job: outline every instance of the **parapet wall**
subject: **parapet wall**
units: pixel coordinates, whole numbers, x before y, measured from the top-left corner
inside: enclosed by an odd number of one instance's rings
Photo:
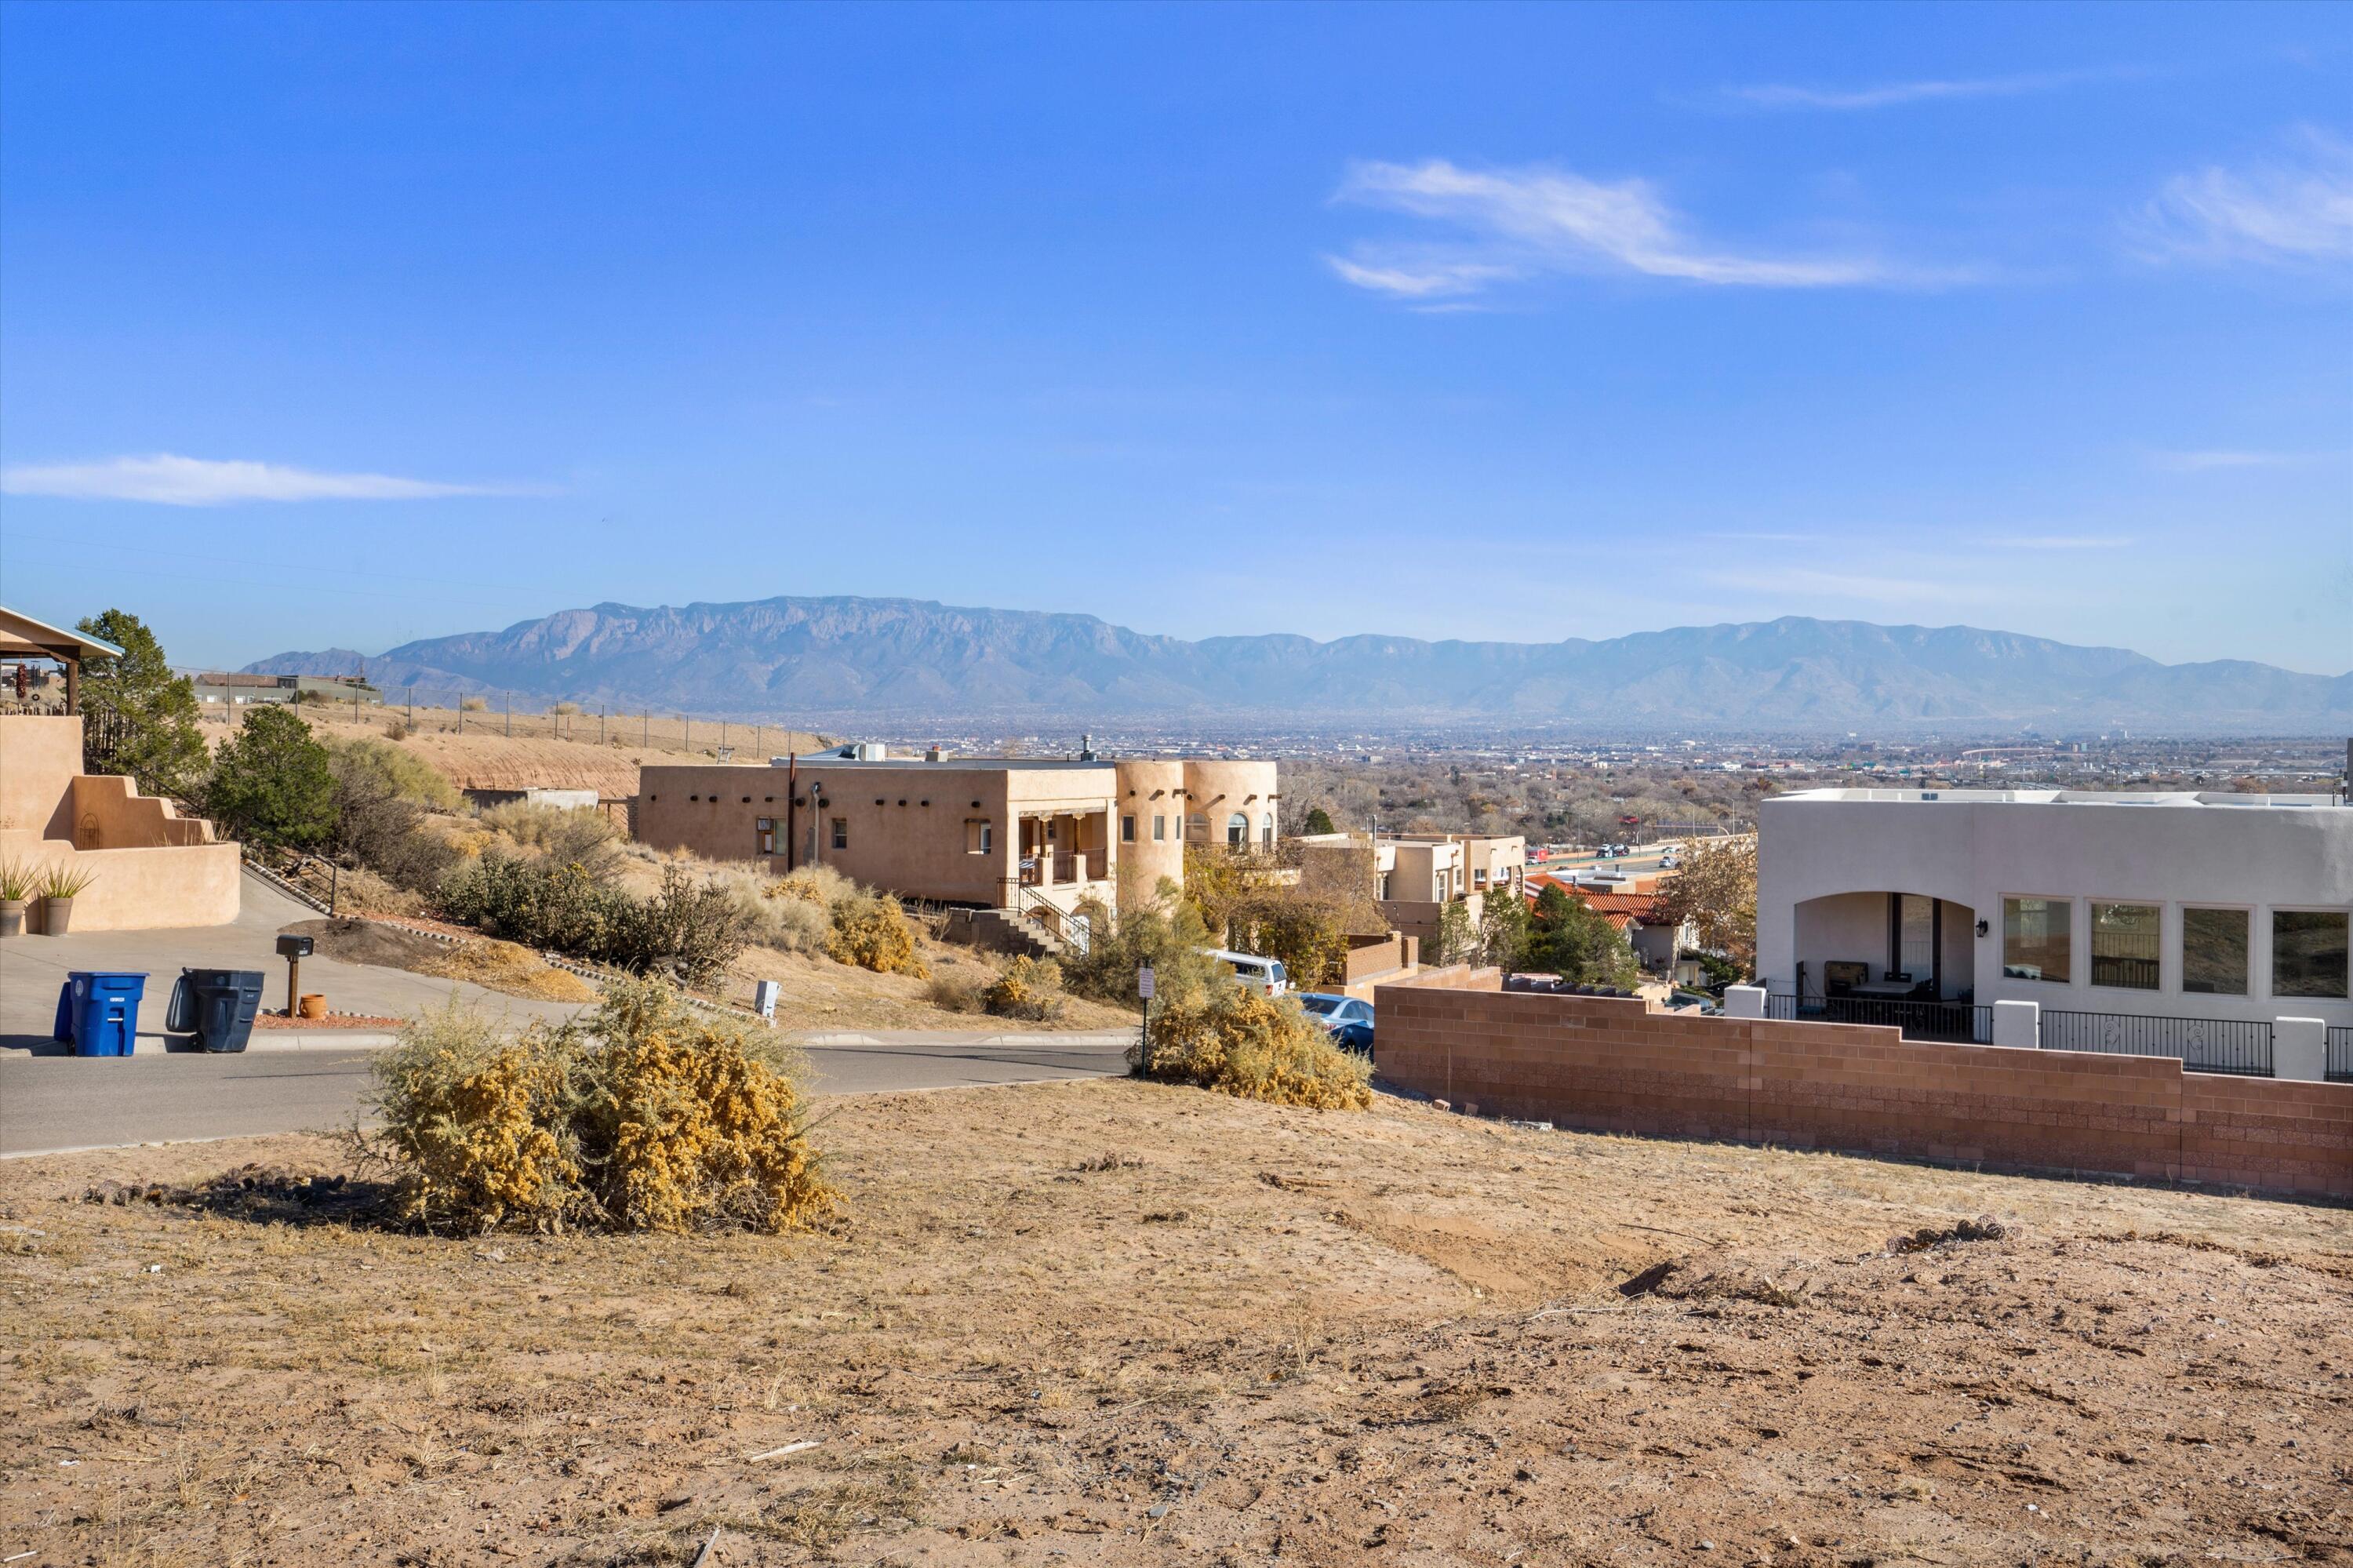
[[[1701,1017],[1653,1011],[1643,1001],[1501,991],[1496,972],[1455,967],[1377,989],[1377,1066],[1386,1078],[1469,1109],[1589,1130],[1768,1143],[2010,1169],[2242,1185],[2276,1192],[2353,1199],[2353,1086],[2184,1074],[2175,1059],[1905,1042],[1896,1028]]]

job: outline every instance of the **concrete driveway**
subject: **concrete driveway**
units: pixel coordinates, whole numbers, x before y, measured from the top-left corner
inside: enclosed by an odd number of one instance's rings
[[[318,917],[316,913],[248,874],[243,880],[241,914],[231,925],[174,930],[78,933],[60,938],[27,936],[0,944],[0,1061],[12,1055],[62,1054],[50,1039],[58,992],[69,970],[145,972],[149,976],[140,1014],[137,1054],[162,1054],[167,1046],[163,1026],[169,993],[183,967],[254,969],[265,973],[265,1007],[283,1008],[287,965],[274,953],[275,936],[284,926]],[[541,1001],[506,996],[472,984],[423,976],[402,970],[314,958],[302,960],[300,982],[304,992],[321,992],[335,1012],[403,1017],[446,1003],[453,994],[519,1026],[533,1018],[562,1019],[580,1011],[584,1004]]]

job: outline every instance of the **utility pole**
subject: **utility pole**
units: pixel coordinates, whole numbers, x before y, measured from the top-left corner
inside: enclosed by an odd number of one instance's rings
[[[504,694],[505,715],[505,732],[508,738],[512,736],[512,691],[508,690]]]
[[[641,714],[641,745],[649,745],[649,710],[643,710]]]
[[[412,683],[406,689],[406,722],[409,728],[414,729],[414,687]]]
[[[598,742],[600,746],[607,743],[607,735],[606,731],[607,705],[600,702],[599,726],[599,737]]]

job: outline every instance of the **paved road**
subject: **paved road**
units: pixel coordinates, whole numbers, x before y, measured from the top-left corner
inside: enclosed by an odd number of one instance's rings
[[[226,1055],[153,1052],[144,1041],[129,1059],[0,1054],[0,1156],[155,1141],[220,1138],[346,1127],[361,1113],[372,1051],[312,1049]],[[818,1094],[939,1088],[1104,1075],[1124,1073],[1126,1033],[1052,1035],[890,1032],[861,1035],[828,1035],[808,1048]]]

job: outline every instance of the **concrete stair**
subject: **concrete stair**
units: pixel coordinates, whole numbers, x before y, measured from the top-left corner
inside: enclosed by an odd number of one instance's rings
[[[1070,945],[1037,921],[1007,909],[957,911],[958,919],[949,932],[950,939],[965,941],[977,948],[1041,959],[1063,958],[1070,950]]]

